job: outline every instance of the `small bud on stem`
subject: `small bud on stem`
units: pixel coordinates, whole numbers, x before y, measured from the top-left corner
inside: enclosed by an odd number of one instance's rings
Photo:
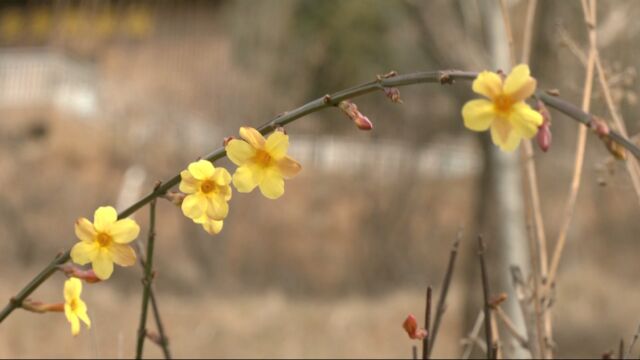
[[[359,111],[357,105],[354,103],[346,100],[339,102],[338,106],[355,124],[359,129],[364,130],[370,130],[374,127],[371,121]]]

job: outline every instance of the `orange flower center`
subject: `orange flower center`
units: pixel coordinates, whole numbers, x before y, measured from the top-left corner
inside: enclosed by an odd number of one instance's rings
[[[97,242],[98,242],[100,246],[104,247],[109,246],[112,240],[110,235],[103,233],[99,233],[97,236]]]
[[[75,299],[71,299],[68,303],[71,309],[71,310],[75,312],[78,306],[76,299],[74,298]]]
[[[497,97],[493,99],[493,102],[495,107],[497,111],[502,112],[508,112],[512,106],[513,104],[511,97],[504,95],[498,95]]]
[[[204,180],[206,181],[203,181],[200,188],[202,192],[206,194],[211,192],[215,190],[216,189],[216,185],[213,181],[209,180]]]
[[[267,152],[262,150],[258,150],[254,158],[255,162],[263,166],[267,166],[269,165],[271,161],[271,157]]]

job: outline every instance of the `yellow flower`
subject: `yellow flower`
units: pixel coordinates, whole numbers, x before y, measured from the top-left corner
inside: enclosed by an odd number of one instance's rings
[[[218,220],[212,220],[205,215],[193,221],[196,222],[194,223],[201,224],[206,232],[212,235],[214,235],[220,233],[223,227],[223,222],[222,220],[216,221]]]
[[[89,329],[91,327],[91,323],[87,313],[87,307],[84,301],[80,297],[82,290],[82,282],[78,279],[72,277],[65,282],[64,287],[64,297],[65,301],[64,308],[65,315],[67,319],[71,324],[71,329],[72,335],[76,336],[80,330],[80,319],[84,322]]]
[[[218,221],[223,219],[227,216],[229,208],[227,202],[231,199],[232,193],[230,185],[231,176],[227,170],[220,167],[216,168],[210,161],[204,160],[200,160],[190,164],[187,169],[181,172],[181,182],[179,186],[180,191],[188,194],[184,199],[181,206],[184,215],[194,220],[199,219],[204,216],[209,219]]]
[[[128,244],[137,238],[140,229],[137,223],[131,219],[118,220],[116,210],[112,207],[99,207],[95,212],[93,225],[87,218],[79,218],[75,224],[75,234],[81,240],[71,249],[71,257],[74,262],[80,265],[84,265],[90,262],[97,277],[102,280],[108,279],[113,271],[113,263],[123,266],[130,266],[135,264],[136,256],[135,251]]]
[[[474,81],[472,87],[473,91],[490,99],[478,99],[467,102],[462,109],[462,114],[465,126],[469,129],[475,131],[484,131],[491,128],[491,136],[494,143],[504,151],[513,151],[519,144],[522,138],[531,138],[537,133],[538,127],[542,124],[543,119],[540,113],[530,108],[524,101],[535,92],[536,80],[530,76],[529,68],[525,63],[515,67],[504,82],[499,74],[487,71],[482,71]]]
[[[233,176],[233,183],[239,192],[251,192],[257,185],[265,198],[276,199],[284,193],[284,178],[288,179],[296,175],[301,169],[301,165],[293,159],[286,155],[289,144],[288,136],[278,130],[265,139],[256,129],[249,127],[241,127],[239,132],[244,141],[236,139],[230,140],[226,147],[227,155],[232,162],[239,166]]]

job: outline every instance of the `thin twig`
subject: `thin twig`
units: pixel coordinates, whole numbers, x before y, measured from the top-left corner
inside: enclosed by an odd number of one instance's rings
[[[493,343],[492,349],[493,359],[502,359],[502,343],[500,339],[500,336],[497,323],[494,309],[492,309],[490,313],[491,317],[491,329],[492,333]]]
[[[528,345],[529,341],[525,337],[525,336],[519,333],[512,321],[509,317],[498,304],[494,309],[497,316],[503,323],[509,332],[518,342],[523,348],[528,349]]]
[[[429,357],[431,355],[436,339],[442,319],[446,309],[446,298],[454,270],[460,241],[462,236],[462,229],[460,229],[454,242],[451,250],[447,269],[444,278],[443,283],[438,302],[434,321],[433,325],[430,331],[429,330],[430,344],[428,350]]]
[[[357,97],[389,87],[398,87],[424,83],[452,84],[457,80],[474,80],[478,73],[470,71],[446,70],[442,71],[419,72],[378,79],[373,81],[321,97],[293,110],[286,112],[263,125],[258,128],[259,133],[265,135],[300,118],[323,109],[336,106],[341,101]],[[58,256],[49,264],[14,296],[0,313],[0,323],[17,308],[19,308],[23,301],[56,271],[57,267],[70,259],[70,249]],[[570,118],[588,126],[593,116],[580,110],[565,100],[538,92],[537,96],[549,106],[567,114]],[[155,199],[166,194],[169,190],[181,181],[179,172],[156,189],[119,213],[118,219],[126,218]],[[635,156],[640,159],[640,148],[623,136],[612,130],[609,134],[610,138],[628,150]],[[215,161],[227,156],[223,146],[202,157],[210,161]]]
[[[412,348],[412,359],[414,360],[418,360],[418,351],[417,346],[413,345]]]
[[[629,358],[631,355],[631,353],[638,339],[639,337],[640,339],[640,327],[639,325],[635,333],[629,346],[626,354],[627,355],[622,358]]]
[[[619,344],[618,359],[624,359],[624,353],[625,355],[624,348],[624,341],[621,337]]]
[[[150,295],[152,310],[158,331],[160,339],[160,345],[164,355],[165,359],[170,359],[172,358],[169,347],[169,341],[164,328],[163,322],[162,322],[158,304],[156,300],[155,293],[151,287],[150,290]]]
[[[477,343],[474,339],[478,339],[478,335],[481,329],[482,325],[484,321],[484,309],[479,311],[478,315],[472,329],[467,337],[469,341],[465,342],[463,346],[464,346],[463,353],[461,357],[463,359],[468,359],[471,354],[473,349],[473,345]],[[482,347],[481,345],[481,349],[484,353],[486,350],[486,346]]]
[[[143,288],[142,305],[141,303],[140,320],[137,336],[136,359],[141,359],[142,357],[144,341],[147,333],[146,326],[148,306],[150,298],[150,293],[152,278],[153,256],[155,237],[156,209],[156,201],[155,199],[150,202],[149,207],[150,218],[148,238],[147,242],[146,261],[144,269]]]
[[[491,322],[491,316],[490,314],[491,310],[489,300],[490,293],[489,284],[485,261],[484,257],[485,251],[485,245],[483,241],[482,236],[478,236],[478,255],[480,263],[482,283],[484,303],[484,312],[485,332],[487,348],[487,359],[492,359],[494,356],[492,349],[493,347],[493,338]]]
[[[431,319],[432,299],[432,286],[427,287],[426,295],[425,318],[424,327],[427,331],[426,335],[423,339],[423,353],[422,359],[429,359],[429,340],[430,336],[429,332]]]

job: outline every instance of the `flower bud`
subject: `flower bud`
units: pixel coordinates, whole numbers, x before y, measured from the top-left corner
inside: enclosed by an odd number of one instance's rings
[[[394,103],[403,103],[403,102],[400,97],[400,92],[398,88],[394,87],[385,87],[384,90],[385,95]]]
[[[546,106],[542,101],[538,100],[536,106],[538,111],[542,116],[543,122],[540,126],[536,137],[537,143],[540,149],[544,152],[548,150],[551,145],[552,138],[552,134],[550,129],[551,125],[551,116]]]
[[[25,299],[20,306],[27,311],[38,313],[53,312],[64,312],[64,303],[59,303],[51,304],[43,303],[39,301],[35,301],[30,299]]]
[[[71,277],[75,277],[79,279],[83,280],[88,283],[96,283],[101,281],[97,276],[93,270],[94,269],[84,270],[72,264],[68,263],[60,266],[59,267],[60,270],[65,273],[66,276]]]
[[[428,335],[427,330],[418,327],[417,321],[414,315],[409,314],[402,326],[407,333],[410,339],[419,340],[423,339]]]
[[[359,129],[364,130],[370,130],[374,127],[371,121],[359,111],[356,104],[346,100],[339,102],[338,106],[354,123]]]

